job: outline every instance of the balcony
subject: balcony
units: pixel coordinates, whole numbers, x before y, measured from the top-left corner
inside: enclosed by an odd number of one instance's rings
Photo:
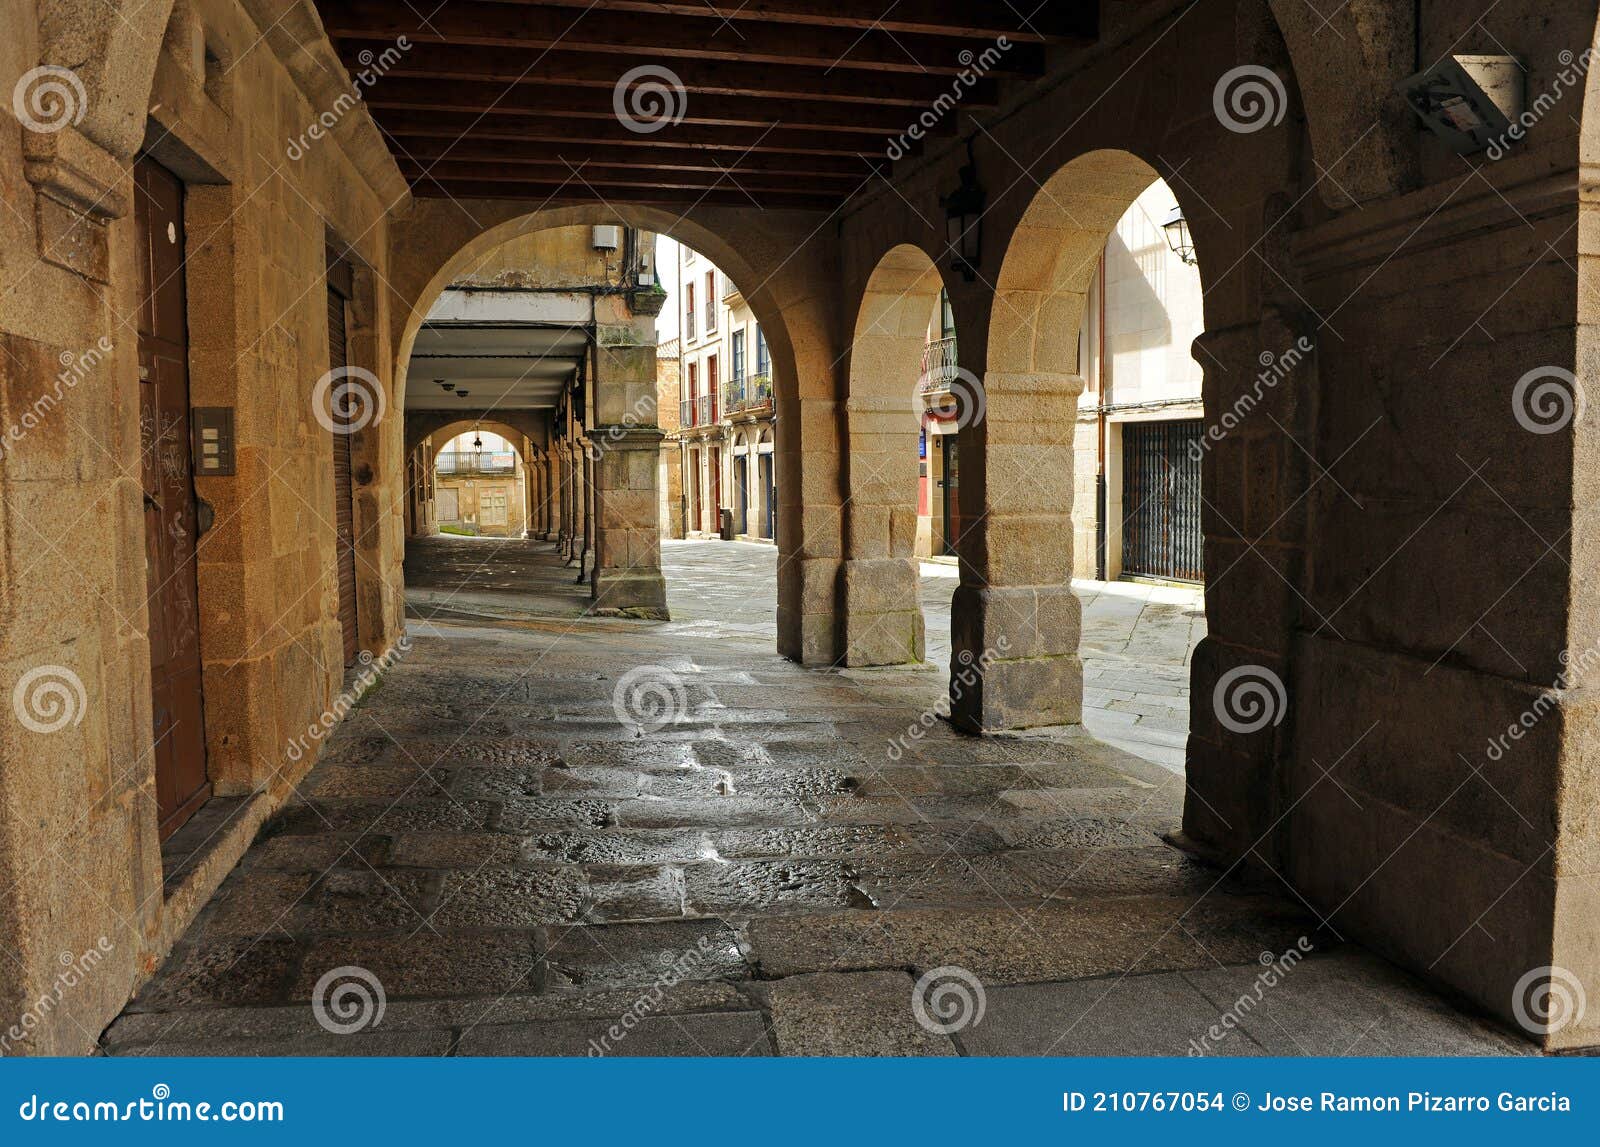
[[[515,452],[441,451],[436,457],[436,472],[441,475],[458,476],[506,476],[516,474],[517,458]]]
[[[692,309],[687,309],[684,314],[684,330],[683,332],[685,339],[691,340],[696,337],[696,330],[695,311]]]
[[[693,424],[700,425],[713,425],[717,420],[716,396],[710,394],[699,396],[696,400],[696,418]]]
[[[693,399],[682,399],[680,403],[680,427],[690,427],[694,425],[695,405]]]
[[[957,341],[954,335],[928,342],[924,349],[921,366],[921,392],[925,394],[948,391],[951,384],[957,376]]]
[[[728,414],[771,409],[773,402],[771,377],[769,373],[758,373],[740,381],[730,381],[725,399],[725,408]]]

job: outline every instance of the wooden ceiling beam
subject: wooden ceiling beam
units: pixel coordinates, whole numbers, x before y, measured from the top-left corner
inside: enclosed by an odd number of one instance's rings
[[[864,156],[879,162],[886,156],[881,141],[870,135],[787,128],[712,127],[685,123],[671,130],[650,134],[634,133],[613,119],[583,120],[536,116],[484,117],[470,113],[374,108],[374,118],[381,130],[399,137],[426,137],[466,143],[488,140],[549,144],[558,152],[561,144],[611,148],[619,158],[632,149],[677,148],[692,147],[715,151],[723,155],[768,154]]]
[[[813,176],[805,181],[753,171],[643,171],[634,168],[594,163],[557,170],[518,168],[500,163],[480,163],[469,160],[436,160],[430,164],[401,157],[400,172],[413,186],[433,178],[447,187],[460,182],[481,182],[556,187],[566,184],[581,187],[674,187],[685,190],[742,190],[758,198],[785,195],[832,195],[840,199],[866,184],[870,176]]]
[[[410,43],[464,43],[532,50],[557,49],[642,57],[668,66],[676,58],[727,60],[754,63],[955,76],[980,66],[973,53],[993,55],[979,73],[1037,75],[1043,70],[1043,48],[1039,44],[1013,43],[1003,50],[984,42],[967,45],[949,37],[807,24],[781,25],[751,21],[712,23],[663,14],[630,14],[625,17],[591,9],[569,9],[481,0],[455,0],[426,15],[385,0],[320,0],[319,9],[330,37],[407,38]],[[870,90],[873,77],[860,80]]]
[[[591,165],[641,171],[730,172],[736,175],[781,176],[848,181],[865,179],[888,168],[886,163],[873,163],[860,156],[809,156],[757,153],[743,155],[699,148],[639,148],[620,154],[615,146],[557,145],[553,148],[531,147],[516,141],[466,139],[457,143],[424,136],[392,137],[397,157],[426,164],[432,162],[494,164],[517,168],[552,168],[564,174],[572,167]]]
[[[640,203],[670,205],[686,209],[696,204],[735,206],[768,210],[794,210],[827,211],[838,207],[844,197],[800,193],[792,196],[750,196],[738,190],[682,190],[662,188],[617,189],[615,196],[579,183],[535,184],[495,183],[476,181],[438,181],[428,178],[413,186],[413,194],[420,198],[451,198],[459,200],[508,200],[527,201],[540,206],[562,203],[615,203],[620,207]]]
[[[1091,41],[1098,36],[1099,0],[978,0],[905,0],[863,4],[858,0],[611,0],[496,0],[502,3],[641,14],[663,14],[704,19],[810,25],[968,38],[1006,36],[1016,42]]]
[[[629,113],[654,129],[638,133],[669,136],[682,124],[764,128],[775,125],[872,134],[880,150],[908,129],[910,117],[903,109],[831,102],[697,95],[666,103],[643,104]],[[366,93],[365,102],[374,109],[439,110],[482,114],[485,118],[528,117],[565,117],[620,122],[612,94],[591,89],[560,89],[462,80],[450,83],[384,76]],[[945,116],[932,125],[929,134],[954,134],[955,116]],[[682,113],[678,124],[665,124],[656,129],[653,112]]]
[[[853,70],[745,63],[736,61],[679,59],[672,66],[691,98],[696,94],[813,100],[902,106],[922,110],[952,91],[950,78],[885,72],[865,86]],[[536,53],[510,48],[475,45],[418,43],[387,67],[383,78],[402,77],[449,81],[470,80],[543,86],[586,87],[613,90],[627,66],[594,53],[555,51]],[[342,60],[353,73],[367,66],[390,45],[388,40],[345,38],[337,43]],[[965,89],[961,102],[964,107],[983,109],[998,105],[999,83],[984,77]]]

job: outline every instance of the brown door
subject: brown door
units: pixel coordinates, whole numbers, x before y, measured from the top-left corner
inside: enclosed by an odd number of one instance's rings
[[[337,575],[339,591],[339,611],[345,668],[353,665],[357,658],[359,640],[357,623],[355,538],[353,504],[351,416],[357,412],[357,403],[335,402],[333,409],[334,505],[337,542]],[[341,371],[348,366],[346,313],[351,281],[349,264],[330,257],[328,275],[328,307],[330,370]],[[339,390],[337,377],[333,389]]]
[[[210,796],[203,722],[196,553],[197,512],[191,468],[182,185],[172,174],[146,157],[135,164],[135,215],[142,285],[139,325],[141,459],[147,562],[147,591],[153,703],[154,759],[160,837],[170,836]]]

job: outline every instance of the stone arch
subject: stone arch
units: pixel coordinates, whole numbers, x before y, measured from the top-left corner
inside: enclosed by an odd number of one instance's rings
[[[952,604],[951,718],[961,727],[978,730],[1075,723],[1081,720],[1080,605],[1071,588],[1073,532],[1075,425],[1084,380],[1079,371],[1079,337],[1090,286],[1108,237],[1129,207],[1160,176],[1153,165],[1128,150],[1102,149],[1080,154],[1060,166],[1032,195],[1009,235],[995,283],[982,347],[962,352],[963,363],[985,364],[976,402],[962,420],[961,535],[957,544],[962,579]],[[1209,247],[1206,223],[1189,211],[1197,252]]]
[[[918,598],[918,567],[914,556],[918,514],[916,438],[920,422],[922,359],[929,324],[944,280],[929,255],[916,244],[902,243],[883,253],[866,281],[847,353],[845,483],[846,489],[845,560],[840,573],[841,604],[844,616],[843,660],[846,665],[880,665],[923,660],[926,630]]]
[[[800,465],[804,455],[812,466],[832,466],[840,446],[834,411],[837,387],[836,294],[824,288],[834,271],[835,240],[819,233],[818,216],[804,211],[769,211],[757,219],[739,209],[701,205],[684,212],[639,205],[587,204],[539,208],[524,201],[476,200],[464,202],[421,199],[390,226],[390,320],[397,367],[408,360],[415,335],[432,301],[454,277],[493,248],[529,231],[555,227],[618,222],[671,237],[702,252],[735,280],[766,335],[771,360],[778,441],[778,649],[783,655],[806,664],[829,664],[837,659],[838,637],[834,590],[842,547],[838,538],[843,494],[833,482],[806,481]]]

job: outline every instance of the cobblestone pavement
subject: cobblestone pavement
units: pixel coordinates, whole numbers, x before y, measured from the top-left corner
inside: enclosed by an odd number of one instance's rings
[[[943,680],[932,666],[840,672],[801,669],[774,653],[770,593],[722,570],[771,571],[772,552],[736,544],[669,546],[672,623],[575,617],[580,592],[545,544],[413,542],[414,611],[412,650],[341,724],[295,801],[270,823],[166,962],[102,1039],[108,1054],[1170,1054],[1519,1053],[1528,1045],[1452,1009],[1412,980],[1328,932],[1278,885],[1254,886],[1197,863],[1161,841],[1180,821],[1182,778],[1075,730],[973,740],[922,716]],[[500,620],[471,622],[447,612],[445,576],[465,583]],[[499,596],[514,570],[553,608],[546,616]]]

